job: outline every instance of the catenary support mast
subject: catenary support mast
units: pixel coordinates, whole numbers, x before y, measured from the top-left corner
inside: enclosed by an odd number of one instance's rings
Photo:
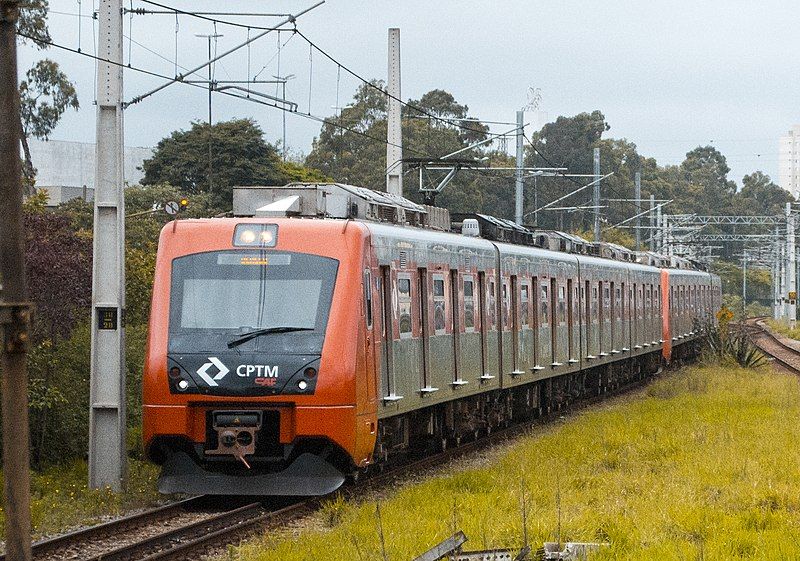
[[[524,111],[521,110],[516,112],[516,123],[517,127],[516,134],[516,170],[515,193],[515,223],[522,226],[523,220],[524,189],[523,180],[524,154],[523,147],[524,125]]]
[[[635,236],[635,251],[641,251],[641,216],[642,212],[641,205],[641,172],[637,171],[635,174],[635,201],[637,217],[636,219]]]
[[[601,241],[600,216],[600,150],[599,147],[594,149],[594,174],[595,182],[593,192],[594,218],[594,241],[597,242]]]
[[[389,94],[388,103],[386,180],[386,192],[402,196],[403,191],[402,182],[402,136],[400,95],[401,97],[400,48],[400,28],[390,28],[388,32],[388,86],[387,90]]]
[[[125,380],[124,317],[125,302],[124,253],[124,201],[123,154],[124,146],[122,101],[123,97],[122,53],[123,43],[122,16],[122,0],[100,0],[97,19],[99,23],[98,49],[95,194],[94,199],[94,230],[90,399],[89,482],[91,488],[109,487],[121,491],[126,469],[125,431],[126,427],[125,402]],[[103,58],[117,64],[103,62]]]

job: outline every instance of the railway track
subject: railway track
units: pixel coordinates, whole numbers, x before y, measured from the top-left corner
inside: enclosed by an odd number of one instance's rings
[[[96,561],[159,561],[194,560],[271,528],[284,525],[313,513],[326,498],[316,498],[272,504],[249,500],[221,508],[214,497],[195,497],[38,542],[33,545],[33,556],[36,561],[67,560]],[[522,422],[425,458],[409,461],[392,468],[363,477],[358,484],[346,486],[337,493],[349,499],[381,486],[388,486],[407,475],[419,473],[518,436],[533,427],[551,422],[559,418],[561,412],[573,413],[588,408],[613,395],[621,395],[645,383],[647,379],[627,384],[607,393],[573,402],[568,407],[532,421]],[[0,554],[0,561],[5,561],[5,556]]]
[[[788,370],[796,374],[800,375],[800,342],[797,347],[788,344],[769,330],[763,323],[765,318],[761,317],[745,319],[741,324],[751,342],[772,359],[776,363]]]

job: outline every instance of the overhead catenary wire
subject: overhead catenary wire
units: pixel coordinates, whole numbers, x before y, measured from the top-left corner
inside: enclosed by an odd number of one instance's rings
[[[288,23],[295,24],[297,18],[324,4],[325,0],[319,0],[315,4],[280,22],[276,28],[269,29],[255,35],[245,43],[237,45],[221,54],[217,54],[210,60],[192,69],[190,72],[196,71],[215,63],[220,59],[225,57],[240,49],[248,44],[261,38],[270,32]],[[139,102],[152,95],[183,79],[186,75],[178,75],[157,87],[132,99],[125,106]]]
[[[161,8],[167,10],[169,14],[174,13],[188,16],[225,25],[242,28],[247,28],[264,31],[273,31],[278,29],[277,27],[257,26],[224,20],[207,16],[202,13],[183,10],[156,2],[152,0],[138,0],[144,3],[156,6]],[[274,17],[296,17],[291,14],[274,14]],[[144,16],[147,12],[143,10],[134,12]],[[255,14],[241,14],[249,16]]]
[[[430,113],[423,108],[407,102],[390,94],[386,89],[380,87],[372,81],[368,80],[339,61],[316,44],[298,29],[294,31],[313,48],[329,60],[340,67],[346,72],[366,85],[378,91],[389,98],[414,111],[431,119],[454,127],[468,132],[472,132],[480,134],[485,134],[486,130],[460,125],[461,119],[451,119],[435,115]]]
[[[430,113],[423,108],[404,101],[392,95],[386,90],[380,87],[372,81],[368,80],[337,60],[295,27],[293,31],[299,35],[315,50],[343,69],[348,73],[369,87],[373,88],[389,98],[395,100],[403,106],[431,119],[465,131],[480,134],[485,134],[485,130],[471,127],[460,124],[465,119],[452,119],[438,116]],[[266,31],[281,31],[281,25],[270,27],[263,27],[228,21],[202,15],[199,13],[182,10],[151,0],[140,0],[140,1],[175,13],[206,20],[221,24],[234,26],[242,28]],[[294,21],[291,22],[296,25]]]
[[[275,108],[290,114],[296,115],[352,133],[388,145],[394,145],[383,138],[377,137],[356,129],[335,122],[329,119],[311,114],[291,110],[276,103],[271,103],[240,96],[228,91],[221,91],[214,88],[214,93],[248,101]],[[73,48],[50,41],[42,41],[44,44],[88,58],[113,65],[123,67],[133,71],[154,77],[168,79],[168,76],[135,66],[128,66],[122,63],[87,53],[78,51]],[[201,89],[206,92],[207,88],[202,85],[187,81],[181,81],[179,83]],[[427,154],[406,146],[405,150],[423,156],[427,156]],[[30,39],[34,38],[18,31],[17,35]]]

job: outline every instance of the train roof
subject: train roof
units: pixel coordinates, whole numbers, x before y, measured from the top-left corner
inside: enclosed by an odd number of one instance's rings
[[[427,233],[440,235],[446,232],[458,236],[460,245],[473,245],[466,241],[471,238],[517,246],[538,248],[543,251],[597,258],[647,267],[703,271],[702,264],[681,257],[661,255],[650,251],[636,252],[611,242],[592,242],[571,233],[520,226],[510,220],[481,213],[451,213],[446,209],[417,203],[398,195],[340,183],[292,183],[279,186],[238,186],[233,188],[233,215],[240,217],[286,217],[352,219],[364,221],[368,227],[374,224],[405,227],[403,236],[420,239],[428,238]]]

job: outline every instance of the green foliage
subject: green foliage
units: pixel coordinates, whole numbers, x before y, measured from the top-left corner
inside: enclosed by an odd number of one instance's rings
[[[275,147],[264,140],[262,129],[251,119],[236,119],[229,121],[217,123],[210,127],[208,123],[194,122],[189,131],[176,131],[158,143],[152,158],[144,161],[143,168],[144,172],[143,185],[169,184],[186,194],[208,193],[214,207],[229,211],[232,203],[232,187],[237,186],[282,184],[286,182]]]
[[[738,330],[730,330],[728,321],[720,321],[720,326],[710,322],[705,325],[703,339],[705,360],[712,359],[723,365],[734,365],[744,368],[757,368],[768,364],[767,357],[756,347],[751,343],[745,334]]]
[[[316,169],[306,167],[297,163],[289,161],[281,161],[278,166],[281,174],[285,177],[287,182],[306,182],[310,183],[317,182],[330,182],[332,179]]]
[[[49,6],[48,0],[28,0],[20,5],[20,10],[17,25],[18,32],[27,36],[25,37],[19,36],[19,41],[24,44],[30,41],[27,37],[33,37],[33,42],[38,48],[42,49],[49,48],[45,43],[51,41],[47,21]]]
[[[800,340],[800,327],[791,328],[787,320],[783,319],[780,320],[768,319],[766,323],[772,331],[776,332],[782,335],[796,340]],[[764,316],[768,314],[760,314]],[[753,317],[758,317],[754,315]]]
[[[44,189],[37,192],[31,196],[26,198],[23,203],[23,212],[27,215],[42,215],[47,211],[46,206],[49,199],[49,195],[48,190]]]
[[[305,163],[337,181],[380,190],[385,190],[385,161],[386,147],[382,139],[386,138],[386,97],[372,87],[363,84],[356,92],[352,102],[323,126]],[[487,127],[476,120],[467,121],[462,128],[428,117],[425,113],[441,119],[463,119],[468,117],[468,106],[457,103],[451,93],[439,89],[435,89],[408,103],[419,109],[404,107],[402,122],[403,143],[406,157],[425,156],[434,158],[457,151],[486,136]],[[513,215],[513,179],[510,175],[478,170],[465,170],[460,172],[436,200],[436,204],[456,212],[484,212],[509,217]],[[478,149],[463,151],[458,158],[487,158],[486,166],[513,166],[513,161],[506,154]],[[406,175],[405,196],[421,203],[422,197],[418,191],[419,173],[407,165],[406,171],[415,171]],[[436,186],[446,172],[429,171],[421,180],[426,187]],[[375,81],[376,86],[383,87],[383,82]],[[343,130],[333,123],[352,129]]]
[[[568,416],[561,422],[532,429],[529,435],[472,460],[448,465],[421,481],[415,478],[380,493],[381,518],[388,559],[411,559],[452,534],[453,523],[470,538],[466,550],[521,546],[523,536],[521,494],[526,493],[527,536],[534,549],[556,539],[560,521],[561,541],[605,541],[611,545],[591,559],[637,561],[735,558],[745,551],[751,558],[790,559],[800,557],[800,544],[785,537],[795,532],[800,468],[793,454],[775,454],[775,450],[793,450],[800,433],[800,383],[795,376],[764,369],[753,370],[727,367],[688,368],[661,378],[632,397],[619,398],[594,409]],[[375,514],[375,498],[364,501],[331,501],[308,523],[300,541],[294,528],[279,529],[237,549],[230,557],[242,561],[325,559],[383,559]]]
[[[117,494],[107,489],[97,490],[88,489],[87,463],[83,460],[68,460],[57,466],[52,466],[31,475],[31,519],[34,540],[87,525],[99,523],[111,516],[118,516],[128,511],[154,506],[165,499],[156,491],[157,467],[151,464],[135,460],[130,460],[126,491]],[[5,528],[5,514],[0,505],[0,532]],[[0,484],[3,478],[0,472]]]
[[[46,140],[61,118],[64,112],[70,108],[75,110],[79,109],[78,97],[74,86],[60,69],[57,63],[47,58],[39,61],[30,69],[26,73],[26,77],[20,84],[20,106],[23,134],[27,137],[33,137]]]
[[[630,231],[619,228],[607,228],[601,231],[602,241],[617,244],[632,250],[635,248],[635,239]],[[594,234],[592,229],[575,230],[572,233],[581,237],[587,240],[593,240]]]

